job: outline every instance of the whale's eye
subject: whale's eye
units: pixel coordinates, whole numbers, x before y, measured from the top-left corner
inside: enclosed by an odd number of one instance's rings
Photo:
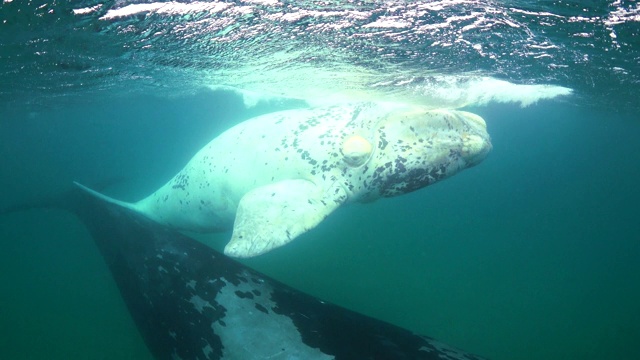
[[[372,147],[371,143],[360,135],[353,135],[346,138],[343,144],[342,149],[342,153],[344,157],[345,162],[349,165],[355,167],[359,166],[365,163],[368,159],[372,151]]]

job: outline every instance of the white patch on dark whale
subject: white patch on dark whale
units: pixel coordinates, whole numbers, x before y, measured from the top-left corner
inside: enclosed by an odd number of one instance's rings
[[[272,309],[277,306],[271,299],[272,290],[265,285],[261,289],[259,293],[255,291],[256,284],[249,285],[245,282],[234,284],[222,278],[225,284],[216,296],[216,302],[225,309],[225,314],[220,320],[224,322],[217,321],[212,324],[213,331],[220,336],[223,347],[223,359],[251,360],[266,359],[300,359],[319,360],[332,359],[335,357],[322,353],[319,349],[313,348],[305,344],[300,333],[290,317],[275,313]],[[238,278],[243,277],[248,279],[252,278],[251,274],[239,274]],[[234,324],[231,328],[224,324]]]

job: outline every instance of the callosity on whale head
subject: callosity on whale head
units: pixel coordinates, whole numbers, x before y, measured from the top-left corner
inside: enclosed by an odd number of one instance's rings
[[[451,110],[431,110],[409,107],[402,107],[388,113],[380,119],[369,134],[369,141],[358,134],[346,137],[343,146],[343,154],[345,162],[349,168],[347,178],[357,180],[348,182],[352,197],[362,201],[371,200],[381,197],[390,197],[410,192],[424,187],[451,176],[482,161],[490,151],[492,147],[484,120],[479,116],[468,112]]]

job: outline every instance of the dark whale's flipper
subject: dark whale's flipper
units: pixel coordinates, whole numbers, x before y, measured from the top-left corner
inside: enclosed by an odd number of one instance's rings
[[[133,318],[149,349],[157,359],[342,359],[346,360],[375,359],[463,359],[467,360],[480,358],[395,326],[319,300],[261,274],[186,236],[157,224],[131,210],[108,203],[77,190],[67,200],[65,207],[76,213],[91,233],[115,280]]]

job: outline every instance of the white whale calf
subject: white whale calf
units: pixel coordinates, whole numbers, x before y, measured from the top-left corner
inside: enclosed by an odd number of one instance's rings
[[[231,239],[224,249],[227,256],[248,257],[262,254],[287,243],[317,225],[333,211],[344,203],[367,201],[408,193],[453,175],[482,161],[492,148],[484,119],[472,113],[449,110],[431,110],[406,104],[366,102],[334,106],[292,110],[271,113],[242,122],[218,136],[197,153],[173,179],[149,196],[135,203],[127,203],[110,198],[78,184],[88,191],[105,200],[134,210],[157,222],[176,229],[205,232],[233,229]]]

